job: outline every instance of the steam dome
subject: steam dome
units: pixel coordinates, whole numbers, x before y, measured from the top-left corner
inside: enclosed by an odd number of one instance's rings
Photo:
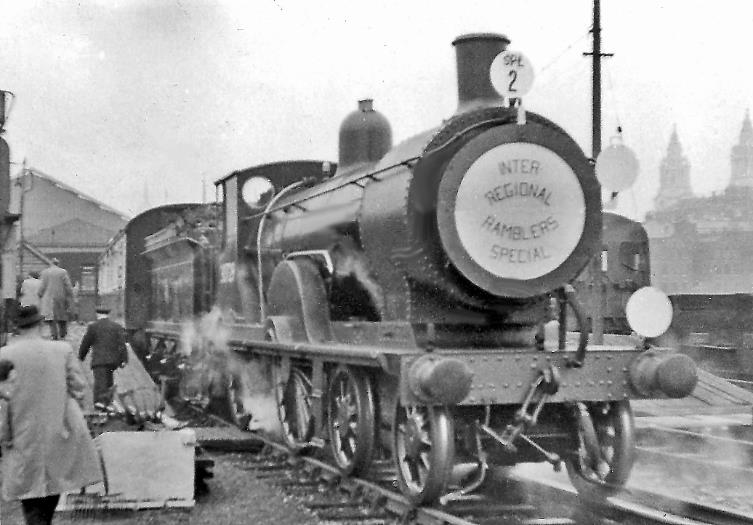
[[[338,170],[342,170],[358,164],[367,163],[374,163],[381,159],[392,146],[392,140],[391,127],[387,119],[380,113],[373,109],[373,99],[365,99],[358,101],[358,109],[348,115],[341,124],[339,135],[339,157]]]

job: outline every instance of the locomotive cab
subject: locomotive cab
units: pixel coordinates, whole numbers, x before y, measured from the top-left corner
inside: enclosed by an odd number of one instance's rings
[[[234,172],[214,183],[222,197],[222,212],[224,219],[221,253],[218,262],[218,305],[232,322],[260,322],[258,277],[259,271],[256,238],[259,227],[267,207],[277,193],[293,184],[312,184],[331,178],[338,165],[327,161],[289,161],[269,164]],[[265,255],[281,255],[270,252]]]

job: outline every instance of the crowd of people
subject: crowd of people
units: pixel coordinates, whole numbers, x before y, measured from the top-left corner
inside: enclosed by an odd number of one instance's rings
[[[113,370],[127,363],[128,358],[124,328],[108,318],[107,308],[97,308],[97,320],[89,325],[76,353],[67,339],[67,327],[74,291],[68,272],[55,261],[40,273],[33,272],[21,283],[14,335],[0,351],[0,435],[3,500],[20,500],[27,525],[50,525],[61,494],[78,490],[102,480],[101,464],[84,416],[84,398],[88,384],[82,363],[90,352],[94,379],[93,401],[107,405],[113,400]]]
[[[50,265],[41,272],[31,271],[27,278],[23,280],[20,286],[18,299],[20,307],[29,306],[36,306],[44,317],[53,340],[65,339],[67,335],[67,325],[69,318],[77,319],[78,299],[77,286],[73,285],[67,270],[61,267],[58,258],[53,258]]]

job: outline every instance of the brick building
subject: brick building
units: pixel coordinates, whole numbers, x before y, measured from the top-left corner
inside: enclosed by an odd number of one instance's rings
[[[96,298],[97,276],[97,261],[108,242],[128,222],[128,217],[74,188],[36,169],[28,168],[11,182],[11,211],[21,214],[19,248],[19,277],[24,277],[32,270],[40,271],[49,265],[51,258],[58,257],[61,266],[69,272],[72,282],[77,285],[79,300],[79,313],[82,320],[93,320]]]

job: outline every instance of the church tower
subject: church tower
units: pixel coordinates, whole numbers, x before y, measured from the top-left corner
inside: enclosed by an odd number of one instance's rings
[[[740,134],[740,139],[738,144],[732,147],[731,154],[731,172],[730,187],[753,187],[753,127],[750,120],[749,111],[746,110]]]
[[[655,199],[655,210],[659,211],[673,205],[681,200],[693,197],[689,174],[690,170],[690,165],[687,159],[683,154],[681,145],[678,138],[676,126],[673,129],[666,156],[662,160],[660,168],[660,184],[659,191]]]

